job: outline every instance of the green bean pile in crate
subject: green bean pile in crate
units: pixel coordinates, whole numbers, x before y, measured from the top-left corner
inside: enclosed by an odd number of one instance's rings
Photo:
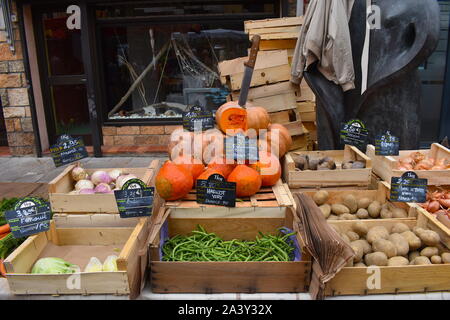
[[[225,241],[217,236],[215,233],[208,233],[202,226],[197,226],[197,230],[192,231],[191,235],[187,236],[183,236],[177,235],[166,241],[162,248],[163,256],[163,261],[294,261],[295,257],[296,244],[290,237],[296,234],[295,232],[284,234],[279,228],[279,232],[276,236],[259,232],[260,236],[253,241],[241,241],[236,239]]]

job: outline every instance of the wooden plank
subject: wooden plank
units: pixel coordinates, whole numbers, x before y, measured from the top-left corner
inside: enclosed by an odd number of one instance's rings
[[[291,76],[290,73],[290,67],[288,63],[286,57],[286,64],[278,66],[271,67],[254,71],[251,83],[251,87],[263,85],[285,81],[289,80]],[[241,89],[242,79],[245,73],[238,73],[230,75],[230,80],[231,88],[233,91]]]
[[[297,102],[297,110],[301,112],[316,112],[316,103],[311,101],[305,101],[303,102]]]
[[[6,270],[8,274],[13,273],[25,273],[30,272],[33,265],[47,244],[48,240],[46,234],[47,233],[39,233],[39,234],[28,237],[24,242],[5,259],[4,263]]]
[[[315,122],[316,120],[316,112],[314,111],[312,112],[300,112],[300,116],[303,121],[308,122]]]
[[[281,40],[261,40],[259,49],[262,51],[276,50],[279,49],[291,49],[295,48],[297,40],[298,39],[285,39]]]
[[[305,129],[302,123],[302,121],[292,121],[294,122],[285,123],[284,125],[288,130],[291,135],[292,136],[296,136],[305,134]]]
[[[53,215],[53,220],[55,224],[56,228],[81,228],[104,227],[123,227],[134,228],[139,222],[140,218],[129,218],[125,219],[121,218],[119,214],[103,214],[99,213],[93,214],[73,214],[57,213]]]
[[[265,35],[272,34],[283,34],[290,35],[284,38],[297,38],[300,32],[301,28],[301,26],[296,26],[286,27],[282,26],[284,27],[258,28],[252,28],[248,30],[248,33],[250,38],[254,35],[267,36]],[[262,39],[266,39],[263,36]]]
[[[273,204],[277,204],[277,201],[272,201],[268,202],[273,206],[265,207],[263,206],[266,201],[258,201],[258,207],[254,207],[249,200],[246,207],[234,208],[218,207],[220,206],[205,208],[206,207],[194,208],[171,208],[171,216],[175,218],[185,218],[189,217],[196,218],[267,218],[265,219],[274,218],[284,218],[286,213],[286,207],[282,207],[280,206],[274,207]]]
[[[295,136],[292,136],[293,143],[290,149],[290,151],[306,148],[305,150],[309,150],[311,145],[311,141],[309,133],[305,132],[304,134]]]
[[[293,32],[288,32],[270,33],[266,33],[260,34],[261,40],[276,40],[285,39],[289,40],[294,39],[296,42],[299,35],[300,31],[295,31]]]
[[[252,20],[244,21],[244,27],[246,32],[248,32],[252,29],[261,28],[284,27],[295,26],[299,26],[303,25],[304,21],[304,16],[299,16],[301,17],[290,17],[278,18],[259,20]]]
[[[305,80],[300,83],[300,94],[297,100],[297,101],[301,102],[302,101],[315,101],[316,99],[315,95]]]
[[[269,115],[271,123],[276,123],[283,124],[288,123],[290,122],[290,118],[291,112],[288,110],[284,110],[286,111],[282,111],[269,113]]]
[[[90,245],[94,244],[99,245],[122,245],[126,243],[132,232],[134,228],[126,228],[118,227],[116,228],[88,228],[84,229],[80,228],[65,228],[57,229],[57,233],[59,241],[58,245]]]
[[[285,81],[279,83],[267,85],[259,87],[251,88],[249,89],[248,98],[251,99],[259,98],[270,97],[286,93],[293,93],[295,96],[299,94],[299,86],[295,85],[289,81]],[[232,92],[232,100],[238,100],[240,93],[238,92]]]

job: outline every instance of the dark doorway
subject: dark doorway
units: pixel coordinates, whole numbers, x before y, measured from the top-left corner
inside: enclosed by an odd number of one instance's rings
[[[3,108],[0,101],[0,146],[8,146],[7,135],[7,133],[5,121],[3,114]]]

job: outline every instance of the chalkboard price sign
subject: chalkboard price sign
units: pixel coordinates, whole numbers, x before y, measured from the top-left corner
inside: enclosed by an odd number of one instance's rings
[[[341,143],[358,147],[358,148],[362,149],[366,148],[368,136],[368,131],[362,121],[355,119],[342,124],[340,133]]]
[[[396,137],[391,135],[389,131],[386,132],[386,133],[382,135],[378,135],[375,140],[375,153],[376,155],[385,156],[398,156],[399,154],[399,139]]]
[[[56,167],[59,167],[79,160],[88,157],[87,151],[83,141],[81,137],[77,138],[74,138],[69,135],[65,134],[58,137],[56,144],[50,147],[50,152]]]
[[[51,217],[51,210],[49,204],[37,198],[29,197],[21,200],[14,208],[16,209],[5,212],[5,216],[11,228],[11,232],[15,238],[20,238],[49,230]]]
[[[410,171],[403,173],[402,177],[391,177],[391,184],[390,201],[395,202],[413,202],[422,203],[426,202],[427,184],[428,183],[427,179],[419,179],[416,173]]]
[[[258,140],[249,137],[242,134],[237,134],[236,136],[224,138],[225,153],[226,159],[234,160],[242,164],[246,162],[255,162],[259,160],[258,149]]]
[[[197,198],[197,202],[201,204],[208,204],[224,206],[229,207],[235,207],[236,199],[236,183],[231,182],[227,182],[224,177],[219,174],[213,174],[206,180],[197,180],[196,188]]]
[[[154,187],[147,187],[145,183],[138,179],[129,179],[123,186],[121,190],[115,190],[114,193],[119,211],[120,217],[124,218],[141,217],[150,216],[152,212],[154,195]]]
[[[215,120],[214,116],[210,110],[206,110],[205,108],[200,106],[194,105],[188,111],[183,114],[183,129],[190,131],[202,131],[214,128]]]

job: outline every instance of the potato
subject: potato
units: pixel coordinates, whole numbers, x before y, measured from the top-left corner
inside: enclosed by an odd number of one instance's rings
[[[361,245],[353,244],[352,242],[351,247],[355,253],[354,260],[356,263],[361,261],[364,255],[364,251]]]
[[[408,258],[411,263],[416,257],[420,256],[420,252],[416,251],[413,251],[409,253]]]
[[[339,217],[333,214],[331,214],[328,218],[327,220],[339,220]]]
[[[393,217],[393,213],[388,209],[381,209],[380,214],[380,218],[383,219],[391,219]]]
[[[354,267],[367,267],[366,264],[362,263],[364,262],[359,262],[355,264],[354,263]]]
[[[343,200],[343,204],[350,210],[350,213],[356,213],[356,212],[358,209],[357,201],[354,195],[350,194],[346,195],[345,195],[342,200]]]
[[[369,216],[373,218],[378,218],[380,214],[381,210],[381,204],[377,201],[373,201],[369,206],[368,208]]]
[[[443,253],[441,254],[442,262],[446,264],[449,263],[450,263],[450,253],[448,252]]]
[[[369,218],[369,214],[367,210],[363,208],[359,208],[356,214],[356,216],[360,219],[367,219]]]
[[[424,229],[416,226],[415,228],[414,226],[412,231],[413,231],[418,237],[420,233],[426,230]]]
[[[331,210],[333,214],[338,215],[338,216],[346,213],[350,213],[350,210],[345,206],[341,204],[332,204],[331,206]]]
[[[391,232],[394,233],[401,233],[407,231],[411,230],[410,229],[406,224],[402,223],[396,223],[392,228]]]
[[[427,256],[425,257],[431,258],[432,256],[439,255],[439,251],[437,247],[426,247],[420,251],[420,255],[423,256]]]
[[[441,256],[437,255],[433,256],[432,255],[431,260],[430,258],[432,264],[440,264],[442,263],[442,259]]]
[[[393,219],[394,218],[407,218],[408,216],[408,214],[406,210],[402,208],[396,208],[396,207],[391,210]]]
[[[339,227],[335,225],[331,224],[328,225],[333,229],[339,234],[341,234],[341,231]]]
[[[339,215],[339,220],[356,220],[359,219],[355,216],[357,215],[353,215],[349,213],[345,213],[340,216]]]
[[[329,217],[331,213],[331,206],[328,204],[324,204],[320,206],[319,209],[321,209],[322,212],[325,218],[325,219],[329,218]]]
[[[313,199],[318,206],[320,206],[326,203],[329,197],[329,196],[328,192],[324,190],[320,190],[313,195]]]
[[[371,244],[378,239],[383,239],[387,240],[389,236],[389,233],[387,229],[383,226],[374,226],[376,227],[372,227],[368,232],[366,237],[367,241]]]
[[[360,238],[358,234],[352,231],[347,231],[346,234],[352,242],[358,240],[360,239],[358,238]]]
[[[358,222],[353,223],[352,228],[353,231],[357,233],[360,237],[365,236],[368,232],[368,227],[362,222],[358,221]]]
[[[409,245],[409,249],[413,251],[419,249],[422,245],[421,239],[415,235],[412,231],[404,231],[406,232],[402,232],[401,235],[402,236],[407,240]]]
[[[360,198],[362,199],[358,199],[357,204],[359,209],[367,209],[372,201],[371,199],[367,198]]]
[[[372,244],[373,250],[377,252],[384,252],[388,258],[392,257],[397,256],[397,249],[395,245],[395,244],[388,240],[382,239],[376,239]]]
[[[341,234],[341,236],[345,243],[346,242],[348,244],[352,243],[351,242],[347,235],[345,234]]]
[[[430,246],[437,246],[440,242],[440,238],[438,234],[434,231],[430,230],[425,230],[421,232],[420,232],[418,236],[422,241],[425,245]]]
[[[409,260],[404,257],[400,256],[396,256],[391,258],[388,260],[388,266],[404,266],[409,265]]]
[[[395,246],[397,250],[397,255],[400,256],[404,256],[408,255],[409,249],[409,244],[407,240],[402,236],[398,233],[394,233],[389,236],[388,240],[392,242]]]
[[[372,246],[365,240],[362,239],[354,241],[350,244],[355,245],[362,246],[364,254],[367,254],[372,252]]]
[[[428,257],[422,256],[418,256],[420,257],[416,257],[413,261],[413,264],[416,265],[426,265],[431,264],[431,262]]]
[[[367,254],[365,257],[365,262],[367,266],[374,266],[372,265],[379,266],[387,266],[388,262],[388,259],[385,253],[381,252],[375,252],[373,253]]]

